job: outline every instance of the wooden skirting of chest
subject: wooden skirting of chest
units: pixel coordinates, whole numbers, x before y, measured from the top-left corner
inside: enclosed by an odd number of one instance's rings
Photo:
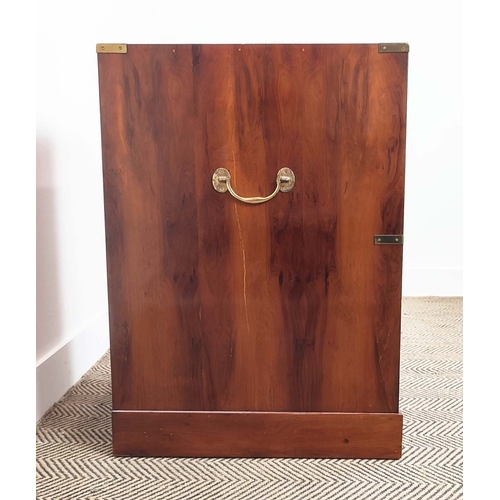
[[[401,457],[402,428],[402,415],[393,413],[330,413],[308,412],[203,412],[155,411],[113,411],[113,431],[114,453],[120,455],[199,457],[228,457],[339,458],[380,458],[395,459]]]

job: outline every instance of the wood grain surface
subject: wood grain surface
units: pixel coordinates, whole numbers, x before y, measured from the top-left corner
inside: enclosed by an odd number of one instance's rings
[[[256,412],[174,412],[114,411],[113,416],[113,448],[115,455],[205,457],[281,457],[342,458],[384,458],[393,459],[401,457],[402,419],[401,414],[375,413],[314,413],[274,412],[270,413]]]
[[[377,45],[129,45],[127,54],[98,54],[99,67],[113,395],[113,409],[144,410],[299,412],[398,412],[402,260],[402,245],[375,246],[372,239],[377,234],[403,234],[403,217],[407,68],[407,53],[378,53]],[[212,189],[211,176],[219,166],[230,170],[233,188],[242,196],[266,196],[274,190],[277,170],[287,166],[296,173],[295,189],[261,205],[247,205]]]

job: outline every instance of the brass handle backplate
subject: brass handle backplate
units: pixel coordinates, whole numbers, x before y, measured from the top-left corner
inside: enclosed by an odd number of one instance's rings
[[[212,179],[212,183],[215,190],[222,193],[229,191],[233,197],[243,202],[253,204],[258,204],[266,202],[272,199],[280,191],[285,193],[291,191],[295,184],[295,176],[293,171],[289,168],[283,168],[278,171],[276,179],[276,187],[273,193],[265,197],[243,197],[238,195],[233,189],[231,185],[231,176],[228,170],[224,168],[218,168],[214,173]]]

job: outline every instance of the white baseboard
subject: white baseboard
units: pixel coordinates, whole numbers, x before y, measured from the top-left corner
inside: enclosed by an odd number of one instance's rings
[[[63,396],[106,351],[109,347],[109,337],[108,314],[104,313],[86,328],[70,340],[61,344],[37,364],[36,371],[36,395],[37,399],[36,412],[37,422],[49,408]]]
[[[463,269],[441,268],[403,268],[403,296],[463,296]]]

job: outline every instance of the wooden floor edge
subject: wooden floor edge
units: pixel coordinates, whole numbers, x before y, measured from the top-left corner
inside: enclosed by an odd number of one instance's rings
[[[203,412],[114,410],[113,415],[113,450],[115,455],[124,456],[219,457],[346,458],[372,458],[395,459],[402,457],[402,413],[330,413],[308,412]]]

